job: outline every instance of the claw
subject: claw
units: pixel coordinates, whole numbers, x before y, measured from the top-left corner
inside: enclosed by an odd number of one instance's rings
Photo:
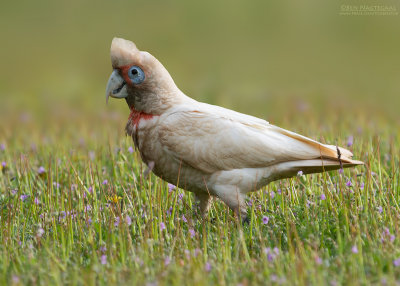
[[[244,226],[245,225],[249,225],[250,223],[250,218],[248,216],[244,216],[246,217],[242,218],[242,225]]]

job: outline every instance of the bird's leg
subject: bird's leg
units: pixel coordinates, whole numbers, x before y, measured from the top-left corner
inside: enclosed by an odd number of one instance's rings
[[[148,164],[147,168],[144,172],[143,174],[144,178],[148,178],[147,177],[149,174],[153,169],[155,165],[155,162],[154,161],[150,161]]]
[[[199,201],[199,205],[202,218],[205,219],[207,218],[208,213],[210,206],[211,200],[212,202],[212,197],[207,193],[196,193],[195,196],[198,201]]]
[[[234,211],[236,216],[243,224],[248,223],[249,223],[249,220],[247,216],[247,211],[245,203],[245,196],[234,186],[219,186],[216,188],[216,192],[219,198],[226,204]]]
[[[243,204],[240,205],[235,211],[235,213],[236,215],[243,225],[251,223],[250,222],[250,220],[247,214],[247,208],[246,210],[244,199],[243,200]]]

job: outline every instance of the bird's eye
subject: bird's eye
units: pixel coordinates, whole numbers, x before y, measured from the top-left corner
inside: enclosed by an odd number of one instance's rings
[[[128,74],[128,75],[131,80],[133,84],[139,84],[143,82],[145,78],[145,75],[143,71],[140,67],[136,66],[133,66],[129,69]]]

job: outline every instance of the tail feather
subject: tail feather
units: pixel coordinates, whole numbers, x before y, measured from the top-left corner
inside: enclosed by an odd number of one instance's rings
[[[274,172],[277,175],[270,179],[272,181],[285,178],[289,178],[297,175],[300,170],[305,174],[317,173],[351,167],[365,164],[361,161],[355,160],[352,159],[353,153],[344,148],[331,145],[326,145],[306,137],[284,129],[277,127],[277,131],[282,134],[312,147],[315,151],[315,157],[311,158],[296,160],[292,160],[279,163],[273,166],[275,168]]]
[[[279,132],[284,135],[304,143],[313,147],[318,150],[320,154],[320,158],[333,160],[337,162],[341,161],[342,164],[347,163],[352,164],[352,162],[358,162],[360,163],[354,164],[359,166],[361,161],[356,161],[352,160],[353,153],[348,150],[344,148],[331,145],[326,145],[306,137],[290,131],[277,127]]]
[[[359,165],[363,165],[364,163],[360,161],[354,160],[348,160],[348,162],[342,162],[342,165],[338,160],[322,159],[313,159],[311,160],[299,160],[280,163],[274,166],[277,176],[272,178],[271,181],[285,178],[289,178],[295,176],[300,171],[304,174],[318,173],[326,171],[330,171],[339,169],[343,168],[347,168]]]

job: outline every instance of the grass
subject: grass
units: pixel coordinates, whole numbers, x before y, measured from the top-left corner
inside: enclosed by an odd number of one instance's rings
[[[30,140],[29,134],[9,130],[3,133],[0,158],[4,163],[0,177],[1,230],[0,235],[0,283],[42,285],[63,284],[78,285],[126,283],[144,285],[216,284],[221,285],[267,283],[297,285],[393,283],[399,280],[400,271],[396,259],[400,258],[399,217],[399,143],[396,129],[389,123],[377,133],[364,122],[360,125],[364,130],[355,136],[354,145],[350,147],[357,158],[366,162],[366,166],[349,170],[297,177],[273,183],[259,191],[251,194],[248,199],[251,223],[242,227],[234,218],[232,213],[219,201],[214,202],[208,221],[201,221],[192,194],[178,188],[171,191],[167,184],[154,176],[144,177],[144,167],[136,152],[131,152],[131,139],[105,130],[103,139],[94,137],[89,131],[81,131],[79,140],[73,132],[58,136],[56,131],[43,132],[48,136]],[[323,133],[327,141],[334,141],[339,130],[346,131],[346,118],[344,123]],[[337,143],[346,146],[346,136]],[[314,121],[309,128],[319,128]]]
[[[200,1],[116,1],[58,1],[39,0],[35,1],[9,1],[0,8],[0,30],[2,35],[0,81],[0,163],[4,162],[0,172],[0,285],[83,285],[136,284],[140,285],[207,284],[227,285],[278,284],[289,285],[394,284],[400,282],[400,194],[399,179],[400,141],[399,92],[400,40],[397,36],[400,18],[395,16],[339,16],[341,5],[360,5],[357,1],[328,3],[315,0],[293,3],[282,1]],[[251,223],[243,227],[237,224],[231,212],[219,201],[214,202],[207,222],[199,219],[192,195],[178,188],[170,192],[167,184],[152,175],[144,177],[145,168],[135,152],[131,153],[132,140],[123,136],[123,129],[128,115],[125,103],[113,101],[104,106],[104,88],[110,72],[109,46],[114,35],[135,41],[139,48],[151,52],[165,65],[180,88],[195,99],[219,105],[264,118],[277,125],[324,142],[346,146],[348,137],[354,135],[354,144],[349,147],[365,166],[347,170],[294,178],[275,182],[248,197]],[[376,1],[366,0],[361,5],[376,5]]]

